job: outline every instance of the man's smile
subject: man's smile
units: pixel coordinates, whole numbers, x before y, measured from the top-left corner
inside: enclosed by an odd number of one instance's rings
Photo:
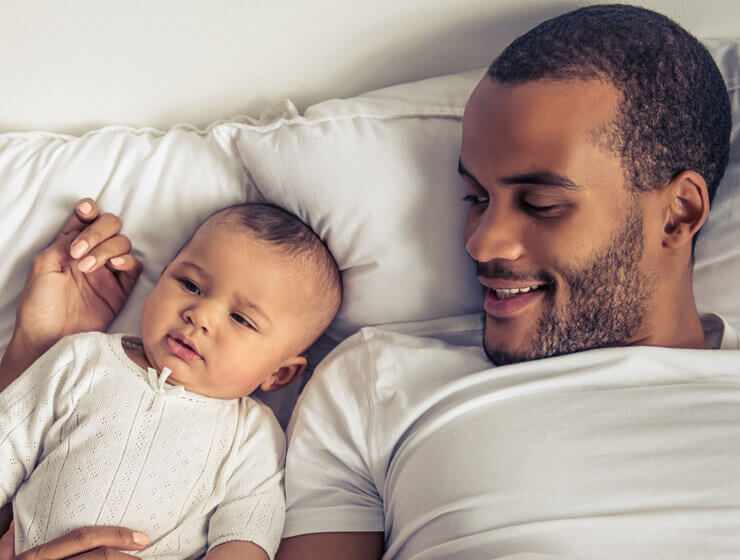
[[[518,313],[530,304],[538,300],[543,296],[548,285],[540,281],[511,280],[496,278],[489,278],[480,274],[478,278],[484,289],[484,308],[487,314],[499,318],[508,318]]]
[[[485,292],[484,307],[486,313],[493,317],[503,319],[513,317],[532,305],[543,297],[546,291],[546,285],[541,284],[534,286],[529,286],[517,288],[499,289],[486,288]]]

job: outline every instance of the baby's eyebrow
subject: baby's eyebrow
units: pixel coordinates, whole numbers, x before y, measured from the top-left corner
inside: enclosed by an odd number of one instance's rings
[[[250,310],[260,316],[271,328],[273,325],[272,321],[267,313],[259,306],[251,301],[245,296],[241,294],[234,294],[234,304],[240,309]],[[181,261],[181,265],[194,269],[197,273],[205,278],[209,282],[213,282],[213,277],[209,272],[193,262],[185,260],[187,261]]]
[[[191,261],[183,261],[179,264],[195,269],[197,273],[203,276],[208,280],[212,280],[212,275],[204,269]]]
[[[252,311],[262,317],[264,321],[268,323],[271,328],[273,324],[269,316],[261,307],[254,303],[244,296],[240,294],[235,294],[234,297],[236,306],[240,309],[247,309]]]

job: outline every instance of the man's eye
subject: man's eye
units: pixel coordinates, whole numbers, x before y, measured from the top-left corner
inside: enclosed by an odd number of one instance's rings
[[[241,325],[249,328],[255,330],[254,326],[245,318],[241,315],[237,313],[232,313],[231,318],[239,324]]]
[[[179,280],[184,290],[195,295],[200,295],[200,288],[193,282],[188,279],[183,278]]]
[[[489,200],[487,195],[479,195],[469,194],[464,196],[462,200],[471,204],[480,204],[485,203]]]
[[[561,212],[566,205],[562,204],[538,205],[530,203],[526,201],[522,201],[522,207],[528,212],[535,215],[545,217],[555,216]]]

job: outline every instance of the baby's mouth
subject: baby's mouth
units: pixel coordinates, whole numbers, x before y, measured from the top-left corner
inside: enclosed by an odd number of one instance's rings
[[[197,351],[193,343],[188,339],[179,335],[167,335],[165,339],[168,349],[177,357],[187,362],[192,362],[204,359]]]

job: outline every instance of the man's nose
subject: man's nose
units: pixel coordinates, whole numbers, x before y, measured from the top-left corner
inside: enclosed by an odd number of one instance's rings
[[[522,240],[521,228],[512,212],[506,208],[489,206],[484,213],[475,218],[469,218],[468,228],[468,237],[465,243],[466,250],[475,261],[484,263],[497,259],[511,261],[521,258],[526,253]]]
[[[186,308],[183,313],[183,318],[185,321],[206,332],[210,332],[213,326],[213,322],[211,316],[212,312],[205,304],[201,303],[200,304],[191,306]]]

